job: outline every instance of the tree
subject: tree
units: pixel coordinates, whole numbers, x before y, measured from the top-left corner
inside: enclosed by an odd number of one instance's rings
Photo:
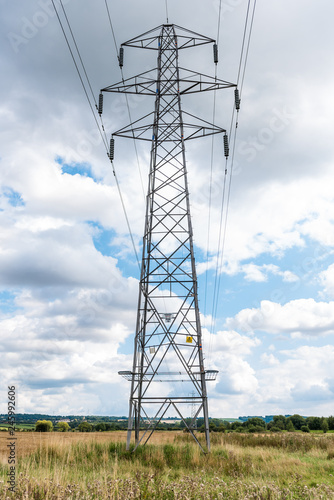
[[[288,420],[286,426],[286,430],[289,432],[294,432],[295,430],[294,426],[291,420]]]
[[[334,430],[334,416],[329,416],[327,419],[328,424],[329,428],[329,430]]]
[[[265,429],[265,427],[261,425],[255,425],[251,424],[248,428],[248,432],[251,433],[263,433]]]
[[[242,422],[238,421],[234,421],[231,425],[232,430],[236,430],[242,428],[243,426]]]
[[[260,427],[263,429],[259,429],[263,431],[265,429],[266,425],[265,421],[261,418],[259,417],[254,417],[249,419],[248,419],[245,427],[255,426],[256,427]]]
[[[107,430],[106,427],[108,424],[103,423],[105,422],[101,422],[95,425],[95,430],[98,431],[105,431]],[[109,425],[108,427],[110,427]]]
[[[321,427],[324,433],[327,433],[329,429],[329,427],[328,422],[326,418],[324,418],[322,422]]]
[[[81,422],[78,426],[78,430],[81,432],[91,432],[93,429],[93,425],[88,422]]]
[[[60,432],[68,432],[70,428],[69,424],[66,422],[58,422],[56,426],[56,430]]]
[[[289,416],[287,420],[292,422],[295,429],[297,430],[301,430],[301,428],[304,424],[305,426],[305,421],[304,417],[303,417],[298,414],[293,414],[295,415]]]
[[[51,421],[47,420],[38,420],[35,425],[35,431],[38,432],[51,432],[53,429],[53,425]]]
[[[311,430],[321,430],[321,427],[322,421],[320,417],[308,417],[306,420],[306,424],[309,428]]]
[[[273,418],[273,422],[275,427],[277,427],[282,430],[286,429],[287,421],[286,417],[282,415],[275,415]]]

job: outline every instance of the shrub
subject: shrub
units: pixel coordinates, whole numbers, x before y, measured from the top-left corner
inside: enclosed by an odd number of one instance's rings
[[[91,432],[93,429],[93,425],[87,422],[81,422],[78,426],[79,433],[80,432]]]
[[[266,430],[265,429],[262,425],[250,425],[248,428],[248,432],[253,433],[262,433]]]
[[[272,426],[270,429],[271,432],[282,432],[282,429],[281,428],[276,426]]]
[[[38,420],[36,423],[35,428],[36,432],[51,432],[53,429],[53,425],[51,421],[47,420]]]
[[[310,433],[310,430],[308,426],[307,425],[303,425],[302,427],[301,425],[301,431],[303,432]]]
[[[56,430],[60,432],[66,432],[70,430],[70,427],[68,423],[66,422],[58,422],[56,426]]]

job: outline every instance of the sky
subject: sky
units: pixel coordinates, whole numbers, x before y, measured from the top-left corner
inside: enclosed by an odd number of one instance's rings
[[[333,414],[334,380],[333,362],[334,308],[334,151],[332,133],[334,117],[332,48],[334,43],[332,24],[334,6],[330,0],[258,1],[241,98],[233,164],[228,161],[227,185],[231,184],[226,222],[223,261],[220,267],[219,233],[225,164],[221,137],[205,138],[188,145],[187,160],[206,368],[219,370],[217,381],[208,383],[210,417],[236,417],[243,415],[294,414],[328,416]],[[110,163],[50,0],[0,0],[1,65],[0,234],[0,412],[7,412],[7,385],[17,386],[19,413],[127,415],[130,384],[119,376],[117,371],[131,369],[138,290],[139,270]],[[62,0],[96,99],[100,89],[122,80],[104,0]],[[117,138],[115,145],[115,165],[136,248],[140,254],[150,145]],[[222,0],[217,77],[236,83],[248,1]],[[117,45],[166,22],[165,0],[121,1],[108,2]],[[217,39],[220,0],[167,0],[169,22]],[[154,109],[150,97],[129,96],[129,112],[123,96],[110,94],[105,99],[103,118],[107,136]],[[180,65],[213,76],[215,69],[210,45],[180,53]],[[156,66],[155,52],[126,48],[124,59],[125,79]],[[215,96],[208,92],[182,100],[184,110],[212,122]],[[216,93],[215,123],[229,130],[234,98],[232,89]],[[220,285],[216,312],[212,301],[215,283]]]

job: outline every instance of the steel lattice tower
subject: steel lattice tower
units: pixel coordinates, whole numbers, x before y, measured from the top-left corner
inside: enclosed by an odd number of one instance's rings
[[[99,112],[102,113],[102,92],[131,93],[155,96],[154,111],[112,135],[151,141],[151,153],[144,234],[136,330],[132,371],[118,372],[131,382],[127,445],[129,449],[133,427],[135,434],[135,448],[140,443],[146,443],[163,417],[171,410],[181,418],[189,431],[200,445],[193,431],[196,419],[203,413],[207,448],[210,451],[210,443],[206,381],[216,379],[217,371],[204,369],[196,273],[185,154],[185,141],[218,133],[224,133],[225,154],[228,154],[227,138],[225,130],[181,110],[181,95],[236,86],[230,83],[178,67],[179,50],[210,43],[214,44],[214,61],[218,61],[217,48],[214,40],[172,24],[165,24],[122,44],[118,61],[123,67],[124,46],[157,50],[157,68],[102,89],[100,96]],[[190,420],[185,418],[184,409],[196,401],[198,409]],[[114,146],[112,137],[110,155],[112,162]],[[140,426],[144,431],[140,436]]]

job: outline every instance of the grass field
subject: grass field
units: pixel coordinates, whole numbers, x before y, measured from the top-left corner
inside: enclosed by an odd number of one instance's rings
[[[18,460],[16,494],[8,493],[6,484],[8,467],[7,433],[0,433],[1,466],[0,499],[72,500],[115,499],[119,500],[138,499],[194,500],[207,499],[256,499],[260,500],[293,499],[334,499],[334,435],[290,433],[255,435],[251,434],[211,434],[212,452],[205,456],[189,436],[180,432],[156,432],[147,446],[141,447],[134,453],[125,452],[125,431],[113,432],[77,433],[16,433],[17,440],[16,449]]]

